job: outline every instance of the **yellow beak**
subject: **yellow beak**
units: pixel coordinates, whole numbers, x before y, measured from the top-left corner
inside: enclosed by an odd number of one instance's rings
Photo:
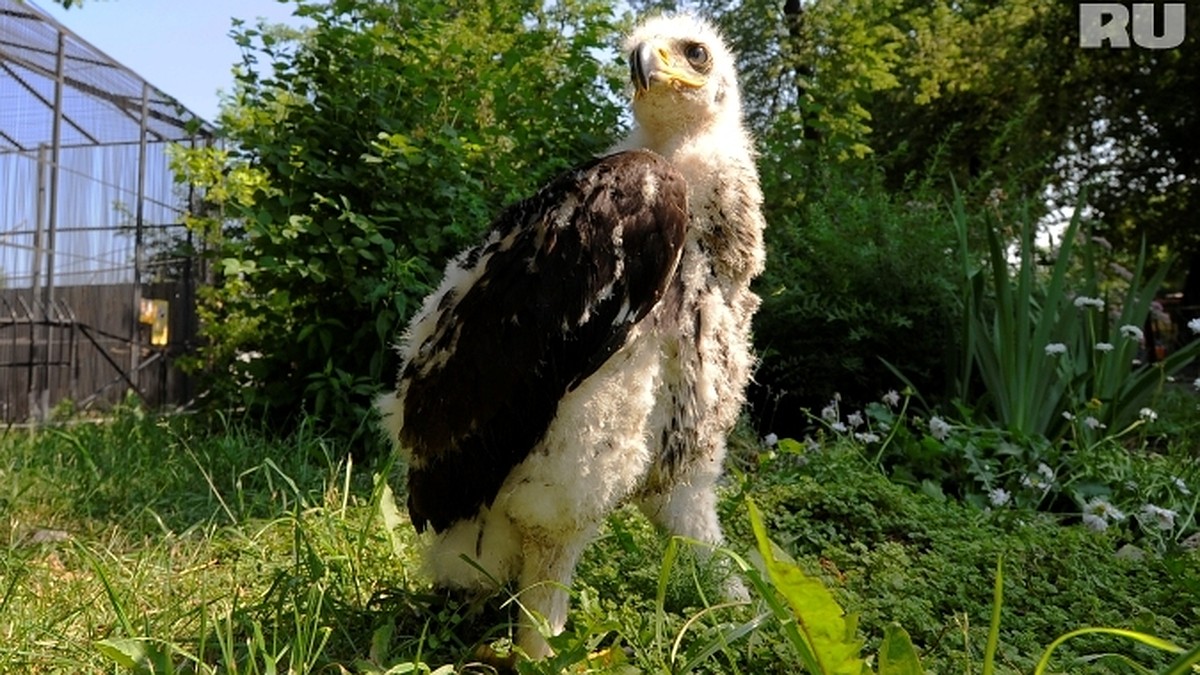
[[[674,57],[667,47],[656,41],[647,41],[638,45],[630,55],[630,68],[635,97],[640,96],[649,90],[652,84],[657,81],[666,83],[676,88],[699,88],[705,84],[705,79],[684,67],[676,66]]]

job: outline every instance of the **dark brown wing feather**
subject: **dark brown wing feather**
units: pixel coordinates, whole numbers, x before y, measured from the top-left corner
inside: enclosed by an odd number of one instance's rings
[[[408,476],[410,516],[419,531],[430,525],[438,532],[490,505],[510,470],[522,461],[547,431],[561,397],[597,369],[623,345],[632,326],[648,314],[662,296],[677,268],[688,220],[685,180],[667,161],[648,151],[629,151],[594,160],[557,178],[533,197],[508,208],[492,226],[512,247],[494,244],[467,252],[464,264],[485,266],[477,281],[459,297],[444,297],[435,332],[400,375],[407,381],[401,442],[413,450],[414,460]],[[423,371],[425,358],[443,360],[444,365]],[[658,185],[656,190],[646,191],[647,179]]]

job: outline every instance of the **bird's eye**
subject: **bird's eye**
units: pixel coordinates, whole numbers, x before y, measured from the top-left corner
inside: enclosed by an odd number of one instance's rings
[[[704,45],[697,43],[690,43],[685,49],[684,54],[687,60],[694,66],[699,66],[707,64],[711,58],[709,51]]]

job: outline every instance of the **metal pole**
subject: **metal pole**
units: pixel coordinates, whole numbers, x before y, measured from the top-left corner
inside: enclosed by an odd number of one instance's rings
[[[32,284],[31,299],[35,300],[41,295],[41,274],[44,251],[43,246],[43,235],[46,222],[46,199],[47,193],[46,176],[48,161],[48,146],[40,144],[38,148],[36,182],[36,218],[33,242],[33,257],[31,267]]]
[[[138,378],[141,352],[140,327],[139,323],[142,294],[142,274],[144,251],[144,212],[147,152],[147,125],[149,113],[149,101],[150,89],[148,83],[143,82],[141,112],[139,122],[140,127],[136,206],[135,207],[135,242],[133,292],[133,306],[130,339],[130,378]]]
[[[50,177],[50,192],[48,206],[46,257],[46,275],[45,300],[48,306],[53,300],[55,282],[54,275],[56,238],[58,210],[58,198],[61,137],[63,110],[64,69],[66,36],[60,30],[57,37],[57,48],[54,99],[54,113],[52,131]]]
[[[43,244],[43,235],[47,217],[47,176],[49,147],[41,143],[38,148],[36,179],[36,218],[33,242],[33,256],[31,266],[31,277],[30,306],[34,309],[25,317],[31,322],[27,372],[28,417],[35,417],[40,407],[40,392],[39,379],[43,374],[42,369],[35,366],[38,340],[34,337],[41,334],[42,330],[33,331],[39,316],[35,313],[41,296],[41,280],[44,251]]]
[[[45,421],[49,416],[50,408],[50,357],[53,332],[50,322],[49,311],[55,300],[55,261],[61,152],[61,131],[63,119],[63,96],[66,35],[60,30],[57,34],[57,46],[55,72],[54,103],[51,148],[46,246],[46,281],[42,309],[42,317],[45,322],[45,337],[43,371],[44,375],[38,419]]]

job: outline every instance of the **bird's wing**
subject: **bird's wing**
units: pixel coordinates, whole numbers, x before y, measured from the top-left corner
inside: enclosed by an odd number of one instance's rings
[[[686,183],[675,167],[649,151],[629,151],[600,158],[558,177],[534,196],[509,208],[496,220],[486,243],[461,255],[447,270],[447,279],[412,327],[397,394],[404,415],[399,441],[411,451],[408,506],[418,531],[431,524],[437,532],[491,504],[509,471],[522,461],[546,432],[562,396],[597,369],[623,345],[632,327],[656,306],[676,272],[688,220]]]

